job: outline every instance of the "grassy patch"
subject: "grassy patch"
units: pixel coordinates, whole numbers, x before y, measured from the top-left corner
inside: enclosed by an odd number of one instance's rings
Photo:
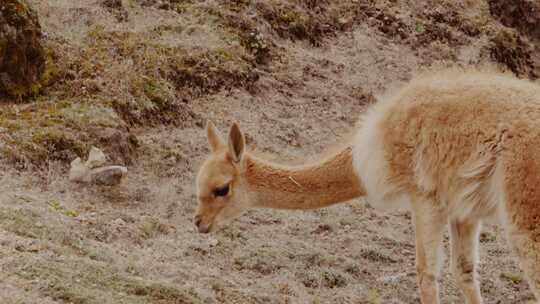
[[[318,269],[316,270],[304,271],[295,273],[297,278],[305,287],[310,288],[322,288],[322,287],[331,289],[344,287],[348,284],[347,277],[343,274],[341,272],[330,269]]]
[[[228,48],[218,47],[213,49],[193,50],[187,49],[180,46],[171,46],[160,43],[160,31],[143,34],[138,34],[122,32],[110,32],[98,27],[88,34],[88,41],[95,58],[80,63],[84,75],[92,75],[91,71],[98,71],[107,60],[112,60],[111,66],[102,73],[121,73],[120,67],[114,66],[126,61],[131,61],[131,69],[128,75],[118,75],[119,79],[124,79],[127,84],[127,91],[122,95],[108,96],[114,101],[115,109],[126,120],[131,123],[145,123],[150,122],[173,123],[177,120],[188,120],[193,121],[197,117],[185,106],[184,100],[214,92],[220,89],[248,85],[256,79],[251,76],[249,63],[246,59],[242,48],[232,46]]]
[[[83,258],[70,258],[59,261],[37,257],[30,254],[23,254],[17,262],[8,266],[6,270],[15,274],[22,279],[39,283],[31,285],[40,293],[51,298],[56,301],[63,301],[67,303],[82,304],[137,303],[159,303],[192,304],[202,303],[194,292],[176,284],[144,279],[124,274],[117,267]]]
[[[288,1],[272,0],[274,1],[259,2],[256,7],[260,14],[280,37],[296,40],[307,40],[313,45],[318,46],[322,44],[322,39],[327,36],[334,34],[337,30],[342,30],[339,19],[341,15],[338,9],[331,9],[326,1],[320,1],[318,4],[313,1]]]
[[[520,273],[516,273],[504,272],[500,274],[500,278],[505,280],[514,284],[518,284],[522,282],[523,280],[523,278],[521,274]]]
[[[30,238],[42,238],[46,239],[50,237],[50,231],[42,226],[45,226],[41,223],[42,217],[36,212],[25,209],[20,209],[0,208],[0,227],[19,236]]]
[[[175,284],[146,279],[123,272],[119,265],[112,260],[110,253],[106,248],[95,246],[65,226],[70,224],[58,216],[67,219],[66,215],[57,213],[65,210],[58,201],[49,201],[49,212],[39,213],[28,209],[0,208],[0,229],[10,232],[20,237],[33,240],[27,243],[21,240],[17,248],[17,258],[8,265],[4,264],[3,272],[33,282],[27,286],[35,291],[56,301],[62,301],[67,303],[88,304],[98,303],[102,304],[123,303],[200,303],[197,295],[193,292]],[[43,254],[43,250],[51,250],[53,254]]]
[[[280,256],[277,252],[270,251],[267,249],[262,249],[256,252],[249,252],[235,258],[234,261],[235,266],[240,269],[248,269],[259,273],[264,275],[268,275],[284,267],[285,263]]]
[[[0,146],[0,154],[12,162],[18,164],[25,164],[30,163],[39,167],[44,165],[51,160],[58,160],[68,162],[79,156],[85,155],[92,144],[97,144],[96,134],[101,130],[109,128],[117,129],[122,127],[116,114],[105,106],[79,103],[73,104],[66,101],[55,102],[47,101],[39,101],[33,104],[24,107],[12,106],[5,106],[0,114],[0,128],[7,130],[7,135],[4,139],[4,145]]]
[[[76,217],[80,214],[77,211],[73,210],[67,209],[57,200],[52,200],[48,202],[50,209],[66,216],[71,217]]]
[[[147,217],[142,219],[142,221],[140,225],[140,229],[142,233],[142,236],[147,239],[155,237],[160,234],[167,234],[171,231],[171,227],[161,222],[159,219],[151,217]]]
[[[4,207],[0,208],[0,228],[8,232],[10,232],[20,237],[46,242],[49,248],[59,254],[83,256],[87,256],[94,250],[92,245],[87,242],[83,242],[78,235],[65,228],[70,225],[67,219],[76,216],[75,211],[65,209],[57,202],[49,202],[50,213],[46,214],[41,213],[28,209],[17,209]],[[100,255],[105,258],[105,252]],[[64,216],[66,220],[59,218]]]

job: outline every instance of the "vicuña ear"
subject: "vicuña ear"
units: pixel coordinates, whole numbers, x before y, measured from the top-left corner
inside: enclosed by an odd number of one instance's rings
[[[209,119],[206,126],[208,140],[211,151],[215,152],[224,147],[225,147],[225,144],[222,138],[220,133],[215,126]]]
[[[241,161],[244,153],[245,147],[245,139],[237,123],[233,123],[229,133],[228,145],[229,147],[229,153],[233,161],[237,163]]]

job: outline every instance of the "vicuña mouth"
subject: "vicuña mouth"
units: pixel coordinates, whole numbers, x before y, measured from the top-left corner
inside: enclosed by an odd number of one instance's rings
[[[211,223],[207,225],[203,224],[200,224],[197,226],[199,234],[200,233],[206,233],[204,234],[211,232],[212,225]]]

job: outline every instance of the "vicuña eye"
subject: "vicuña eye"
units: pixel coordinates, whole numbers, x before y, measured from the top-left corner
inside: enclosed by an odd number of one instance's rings
[[[228,194],[229,190],[229,185],[227,185],[225,186],[220,188],[216,188],[214,191],[214,195],[217,197],[227,196],[226,195]]]

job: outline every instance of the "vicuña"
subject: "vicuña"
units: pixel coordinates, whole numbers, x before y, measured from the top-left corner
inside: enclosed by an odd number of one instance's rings
[[[438,282],[443,234],[448,224],[451,238],[451,263],[453,272],[467,303],[482,303],[477,276],[477,245],[482,221],[491,218],[497,219],[504,226],[513,249],[536,297],[540,300],[540,85],[501,74],[464,71],[444,71],[415,78],[395,94],[380,101],[362,114],[354,141],[338,153],[315,162],[299,166],[280,165],[262,159],[246,150],[244,136],[237,124],[233,124],[225,141],[210,121],[206,128],[211,153],[200,169],[197,179],[198,209],[194,220],[199,232],[206,233],[217,229],[249,208],[311,209],[325,207],[363,196],[376,208],[387,210],[406,207],[411,211],[415,229],[417,281],[422,304],[439,303]]]

